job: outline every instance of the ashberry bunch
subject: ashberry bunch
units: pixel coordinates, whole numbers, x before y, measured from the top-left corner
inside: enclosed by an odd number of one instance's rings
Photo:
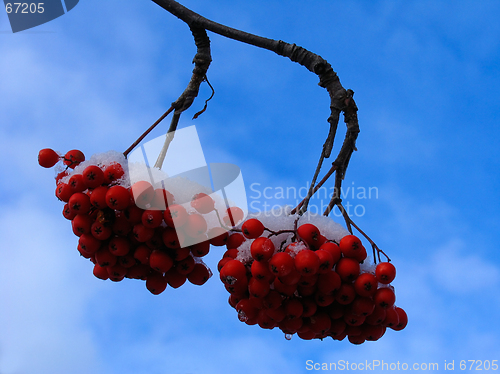
[[[215,209],[213,199],[205,193],[194,194],[189,204],[177,204],[173,193],[164,188],[154,188],[152,184],[143,180],[131,184],[127,177],[127,164],[122,154],[112,154],[111,160],[97,157],[86,162],[82,151],[72,150],[62,156],[49,148],[39,152],[39,164],[44,167],[53,167],[61,161],[66,168],[56,176],[56,197],[64,203],[63,216],[71,222],[73,233],[79,237],[77,250],[94,264],[93,273],[97,278],[118,282],[125,278],[145,280],[148,291],[159,295],[169,285],[174,288],[182,286],[187,280],[196,285],[202,285],[211,277],[211,271],[201,259],[209,253],[210,245],[224,245],[228,234],[222,228],[209,228],[205,216]]]
[[[358,237],[344,234],[330,237],[313,223],[301,223],[296,218],[294,227],[277,231],[267,229],[259,219],[250,218],[241,225],[241,232],[233,232],[226,241],[227,250],[218,265],[221,280],[230,294],[229,303],[238,313],[238,318],[249,325],[257,325],[265,329],[280,328],[289,340],[295,333],[302,339],[308,339],[331,337],[336,340],[342,340],[346,337],[354,344],[377,340],[383,336],[388,327],[394,330],[401,330],[407,325],[407,316],[404,310],[395,306],[395,293],[391,283],[395,277],[395,267],[388,261],[369,266],[365,263],[367,252]]]

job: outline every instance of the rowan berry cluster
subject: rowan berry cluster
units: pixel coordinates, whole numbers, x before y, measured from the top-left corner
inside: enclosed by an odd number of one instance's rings
[[[50,149],[44,149],[39,152],[39,164],[44,167],[52,167],[61,161],[67,168],[56,176],[56,196],[65,203],[63,210],[64,217],[71,221],[73,233],[79,237],[78,250],[82,256],[90,260],[94,264],[93,273],[97,278],[118,282],[125,278],[145,280],[148,291],[156,295],[162,293],[168,285],[174,288],[182,286],[187,280],[194,285],[202,285],[210,278],[211,272],[201,258],[209,252],[210,244],[220,245],[227,236],[226,230],[208,230],[206,221],[203,215],[214,210],[214,200],[205,193],[193,195],[190,212],[181,204],[176,204],[174,195],[163,188],[154,188],[148,181],[139,181],[130,186],[126,184],[126,166],[118,162],[91,164],[82,164],[85,160],[84,154],[77,150],[69,151],[63,156]]]
[[[387,328],[402,330],[408,321],[405,311],[395,305],[395,293],[391,282],[395,279],[396,269],[390,262],[380,262],[376,265],[366,265],[367,253],[359,237],[352,235],[326,217],[316,225],[304,217],[283,212],[284,221],[273,218],[269,220],[251,218],[244,221],[244,212],[236,207],[226,209],[222,218],[212,197],[202,192],[190,193],[186,204],[186,184],[182,185],[176,190],[155,186],[143,179],[131,184],[127,160],[114,158],[85,161],[82,151],[73,150],[61,155],[50,149],[42,149],[39,154],[39,165],[49,168],[61,163],[65,168],[56,177],[56,196],[65,203],[62,215],[71,222],[73,233],[79,237],[77,248],[80,254],[94,263],[93,274],[98,278],[117,282],[127,278],[144,280],[149,291],[156,295],[162,293],[167,287],[178,288],[187,281],[196,285],[203,285],[213,274],[201,259],[209,253],[210,246],[226,246],[226,252],[218,264],[221,280],[230,294],[229,303],[238,313],[239,319],[249,325],[257,325],[265,329],[280,328],[288,340],[295,334],[306,340],[329,337],[338,340],[347,339],[354,344],[377,340],[385,334]],[[210,214],[216,217],[215,225],[207,223]],[[182,204],[175,200],[184,191]]]
[[[354,344],[377,340],[383,336],[387,327],[400,331],[407,325],[407,316],[404,310],[395,306],[395,292],[390,283],[394,280],[396,273],[395,267],[389,262],[380,262],[375,268],[362,265],[367,257],[367,253],[359,238],[353,235],[345,235],[337,242],[327,239],[314,224],[304,223],[294,229],[277,231],[268,230],[260,220],[251,217],[241,225],[241,232],[234,232],[227,240],[227,250],[218,265],[221,279],[230,295],[229,303],[238,313],[239,319],[249,325],[257,325],[265,329],[280,328],[289,340],[294,333],[306,340],[317,338],[322,339],[329,336],[336,340],[342,340],[347,336],[349,341]],[[275,239],[287,233],[290,239],[284,241]]]

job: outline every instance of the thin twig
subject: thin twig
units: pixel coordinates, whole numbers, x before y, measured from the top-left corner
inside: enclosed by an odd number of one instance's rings
[[[334,163],[328,172],[323,178],[315,187],[313,191],[313,194],[317,192],[318,189],[322,187],[322,186],[329,178],[334,172],[337,168],[337,167]],[[296,210],[301,208],[303,204],[305,199],[304,198],[293,210],[292,208],[291,214],[295,214]]]
[[[196,113],[195,114],[193,117],[193,119],[197,119],[200,115],[206,111],[208,104],[209,101],[214,97],[215,91],[213,87],[210,83],[207,77],[205,75],[205,80],[209,86],[211,88],[212,92],[209,98],[205,100],[205,103],[203,109]]]
[[[378,258],[379,262],[381,261],[380,254],[382,254],[386,257],[387,261],[391,261],[388,255],[376,245],[374,241],[360,228],[354,222],[347,213],[345,209],[340,202],[339,204],[338,202],[337,206],[342,213],[347,225],[350,227],[351,225],[355,227],[357,231],[365,237],[371,245],[374,253],[374,262],[376,263],[375,251],[377,251]],[[352,235],[352,229],[349,229],[349,231]]]
[[[124,152],[124,156],[127,157],[130,152],[151,132],[160,122],[170,114],[174,108],[172,105],[155,123],[151,126]]]

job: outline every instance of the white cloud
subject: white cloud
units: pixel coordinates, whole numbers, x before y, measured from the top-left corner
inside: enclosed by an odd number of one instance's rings
[[[479,292],[491,292],[495,298],[499,296],[495,293],[496,289],[500,283],[500,269],[492,263],[488,261],[476,253],[476,248],[468,247],[464,241],[459,239],[452,240],[441,247],[436,249],[430,260],[432,275],[435,280],[437,285],[451,292],[463,295],[464,293]]]
[[[80,260],[77,256],[75,241],[68,240],[69,235],[60,233],[68,230],[69,226],[38,208],[35,197],[24,197],[12,206],[3,208],[0,217],[0,236],[2,240],[2,260],[0,264],[0,296],[2,307],[0,311],[0,370],[4,373],[24,372],[79,373],[96,372],[99,362],[90,330],[82,323],[86,304],[93,290],[80,281],[81,269],[72,259]]]

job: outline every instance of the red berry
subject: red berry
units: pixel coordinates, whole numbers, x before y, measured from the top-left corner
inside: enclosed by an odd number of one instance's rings
[[[360,271],[360,266],[357,260],[350,258],[344,257],[339,260],[336,266],[335,271],[340,275],[341,279],[345,282],[351,282],[355,280],[358,276]]]
[[[183,225],[183,229],[186,234],[193,238],[199,238],[206,233],[208,226],[206,221],[203,216],[197,213],[187,215],[186,223]]]
[[[64,206],[63,211],[63,215],[66,219],[71,220],[73,220],[77,213],[77,212],[72,211],[69,206],[67,202]]]
[[[363,344],[366,340],[364,337],[360,335],[356,336],[352,335],[348,335],[348,340],[353,344],[358,345]]]
[[[90,211],[91,205],[90,199],[88,195],[80,192],[76,193],[74,193],[70,198],[68,202],[68,206],[71,212],[78,214],[86,214]]]
[[[130,249],[130,245],[129,240],[126,239],[126,238],[115,236],[109,242],[108,246],[111,253],[116,256],[122,256],[126,255],[129,251]]]
[[[343,283],[335,293],[335,299],[339,304],[346,305],[350,304],[355,298],[356,297],[356,293],[353,286],[351,284]]]
[[[259,237],[252,242],[250,250],[251,250],[251,254],[254,259],[258,261],[266,261],[270,260],[274,253],[275,249],[273,242],[269,238]]]
[[[122,266],[128,269],[136,264],[136,261],[133,255],[129,252],[128,254],[124,256],[120,256],[118,259],[118,263]]]
[[[56,197],[60,200],[64,202],[68,202],[73,193],[70,186],[65,183],[61,183],[57,185],[56,190]]]
[[[202,257],[208,254],[210,249],[210,243],[207,241],[204,241],[200,242],[190,246],[191,253],[196,257]]]
[[[331,323],[330,332],[330,336],[332,336],[332,338],[336,338],[341,336],[344,332],[346,327],[346,322],[342,319],[333,319]]]
[[[359,263],[363,263],[364,261],[367,257],[367,252],[364,246],[362,246],[361,249],[356,252],[353,258],[357,260]]]
[[[161,211],[157,210],[145,210],[142,214],[141,220],[142,224],[146,227],[153,228],[159,227],[163,221],[163,214]]]
[[[389,308],[394,305],[395,301],[395,295],[392,289],[387,287],[383,288],[379,288],[376,292],[374,296],[374,300],[376,304],[383,308]]]
[[[208,281],[212,274],[210,270],[205,264],[201,263],[196,263],[194,266],[193,270],[189,273],[187,278],[189,282],[195,285],[202,285]]]
[[[291,297],[296,292],[297,288],[297,284],[291,285],[284,284],[278,277],[274,281],[274,289],[283,295]]]
[[[166,277],[162,274],[157,272],[153,272],[147,276],[146,282],[146,286],[147,288],[152,294],[157,295],[161,293],[166,289],[168,282]]]
[[[72,192],[74,193],[78,192],[82,192],[88,188],[85,184],[83,176],[80,174],[73,174],[70,178],[68,182],[68,184],[70,187]]]
[[[314,252],[318,258],[320,262],[318,273],[326,273],[332,270],[334,263],[332,255],[329,251],[321,249],[318,250]]]
[[[278,323],[282,321],[286,318],[286,314],[285,309],[281,306],[278,307],[274,309],[266,309],[265,311],[268,316],[276,322]]]
[[[65,154],[64,159],[64,164],[73,169],[82,162],[85,161],[85,157],[83,153],[81,151],[77,150],[70,150]]]
[[[385,327],[380,325],[376,326],[367,324],[364,324],[362,327],[363,330],[362,335],[365,336],[367,341],[376,341],[381,338],[384,334],[386,330],[386,328]]]
[[[319,274],[302,274],[301,277],[299,284],[302,286],[308,287],[316,285],[317,282],[319,278]]]
[[[226,243],[226,248],[229,249],[233,249],[237,248],[246,240],[244,236],[242,234],[238,233],[234,233],[229,236]]]
[[[275,276],[271,271],[269,268],[269,263],[265,262],[253,261],[250,270],[253,277],[259,280],[265,280],[269,282],[273,281],[275,277]]]
[[[180,274],[175,267],[172,267],[165,275],[169,285],[173,288],[178,288],[182,286],[186,281],[187,280],[187,276],[183,274]]]
[[[134,264],[134,265],[129,268],[128,268],[127,272],[126,277],[132,279],[139,279],[146,280],[147,276],[151,273],[151,269],[148,265],[140,264]]]
[[[279,276],[280,281],[285,284],[288,285],[297,285],[301,279],[301,274],[293,267],[292,271],[286,275],[282,276]],[[282,253],[284,252],[279,252]]]
[[[395,306],[396,313],[397,311],[399,321],[395,326],[391,326],[392,329],[398,331],[402,330],[403,329],[407,326],[408,320],[407,314],[406,313],[402,308],[396,307]]]
[[[251,296],[259,298],[263,298],[269,293],[270,289],[270,283],[265,280],[261,280],[252,277],[249,281],[248,284],[248,289]]]
[[[264,225],[257,219],[253,218],[244,222],[241,228],[244,236],[249,239],[254,239],[259,237],[263,234],[264,230]]]
[[[122,167],[119,163],[113,162],[104,169],[104,178],[105,176],[104,183],[109,184],[123,177],[124,173],[124,171]]]
[[[229,235],[227,231],[221,227],[215,227],[208,230],[207,234],[209,241],[210,244],[214,246],[222,246],[226,245]]]
[[[284,252],[278,252],[272,256],[272,257],[269,261],[269,268],[273,274],[280,277],[284,277],[291,273],[294,269],[294,260],[288,253]]]
[[[174,263],[173,259],[165,252],[160,250],[155,250],[150,253],[149,259],[149,264],[152,269],[161,273],[165,273],[171,269]]]
[[[39,151],[38,157],[38,161],[39,165],[45,168],[50,168],[54,166],[60,159],[60,157],[54,150],[47,148],[48,149],[43,149]]]
[[[298,253],[295,257],[295,266],[298,271],[302,274],[315,274],[318,272],[320,264],[320,260],[314,251],[308,249],[304,249]]]
[[[152,250],[147,246],[143,244],[140,244],[135,250],[133,256],[135,260],[142,264],[149,264],[149,259],[152,252]]]
[[[114,221],[111,227],[113,232],[117,235],[125,236],[129,234],[132,230],[133,226],[129,223],[124,215],[120,215],[115,217]]]
[[[174,204],[174,197],[170,192],[166,190],[161,188],[158,188],[154,190],[154,195],[150,203],[153,209],[164,210],[170,205]]]
[[[124,215],[129,222],[134,225],[142,222],[142,218],[144,210],[140,208],[133,203],[132,203],[123,211]]]
[[[238,302],[235,308],[238,313],[238,317],[241,321],[245,322],[246,320],[255,318],[257,317],[258,311],[257,307],[247,298],[243,299]]]
[[[79,239],[79,245],[83,250],[89,254],[93,254],[98,250],[100,249],[102,242],[90,234],[82,234]]]
[[[388,284],[392,282],[395,278],[396,274],[396,268],[389,262],[382,262],[377,265],[375,272],[375,275],[378,281],[379,282],[383,284]]]
[[[143,243],[147,242],[148,240],[152,239],[155,233],[154,229],[143,225],[143,224],[139,223],[139,224],[134,225],[132,232],[133,232],[133,236],[138,242]]]
[[[340,288],[341,284],[341,279],[339,275],[333,271],[324,274],[320,274],[317,281],[317,287],[319,291],[323,294],[327,295],[332,293],[336,290]]]
[[[151,206],[149,205],[155,195],[155,190],[149,182],[145,181],[138,181],[132,185],[130,191],[135,203],[140,209],[146,209]]]
[[[195,265],[195,261],[193,257],[191,256],[187,256],[186,258],[176,263],[175,267],[176,267],[178,273],[180,274],[187,275],[193,270]]]
[[[373,274],[369,273],[363,273],[358,276],[354,283],[354,287],[358,295],[365,297],[370,297],[374,295],[377,289],[378,285],[377,279]]]
[[[77,214],[73,220],[72,221],[72,227],[73,231],[76,236],[80,236],[84,234],[90,234],[91,232],[91,228],[93,221],[91,217],[87,215]]]
[[[190,249],[187,247],[182,247],[184,248],[179,248],[171,249],[169,252],[169,254],[174,260],[176,262],[180,261],[186,258],[191,255]]]
[[[127,272],[127,268],[126,268],[121,265],[117,263],[116,265],[106,267],[109,277],[109,279],[115,282],[117,282],[123,280]]]
[[[108,187],[104,186],[99,186],[91,191],[90,196],[90,201],[93,207],[97,209],[103,209],[108,207],[107,203],[106,202],[106,195],[108,191]]]
[[[307,223],[298,227],[297,232],[298,236],[310,246],[317,247],[320,241],[320,232],[318,228],[314,225],[309,223]]]
[[[104,267],[103,267],[96,263],[97,264],[94,264],[93,272],[94,276],[98,278],[103,280],[107,280],[109,277],[107,269]]]
[[[240,261],[236,260],[229,260],[223,267],[220,272],[220,277],[223,283],[230,285],[232,285],[239,281],[245,282],[247,281],[246,268]]]
[[[234,258],[227,256],[225,256],[218,262],[217,267],[218,271],[220,272],[223,267],[226,263]]]
[[[284,302],[283,304],[287,318],[288,318],[292,319],[301,317],[303,313],[304,309],[304,307],[302,303],[299,299],[295,298],[291,298]]]
[[[236,207],[231,207],[226,210],[227,215],[223,218],[225,225],[231,227],[235,226],[244,219],[244,213],[240,208]]]
[[[330,329],[331,325],[331,319],[327,313],[320,311],[317,312],[317,313],[310,317],[310,327],[311,331],[322,334],[326,332]]]
[[[162,235],[162,239],[164,244],[169,248],[179,248],[183,245],[184,241],[184,234],[180,231],[176,231],[174,228],[168,227],[163,231]]]
[[[335,243],[331,242],[325,242],[320,248],[320,249],[328,251],[332,256],[333,260],[333,264],[336,264],[340,259],[342,255],[342,253],[339,246]]]
[[[82,173],[83,179],[85,184],[87,188],[91,188],[92,189],[97,187],[103,184],[104,182],[105,176],[104,178],[104,173],[101,168],[95,165],[91,165],[87,167],[86,167]]]
[[[194,196],[190,204],[194,208],[200,213],[202,214],[206,214],[214,210],[215,208],[215,203],[213,199],[208,195],[204,193],[199,193],[195,195]]]
[[[365,317],[369,315],[374,311],[375,305],[372,299],[367,297],[358,297],[360,296],[356,297],[354,301],[352,302],[350,310],[352,314],[356,315],[360,315]]]
[[[263,306],[268,309],[275,309],[279,307],[282,303],[283,298],[282,297],[278,291],[274,290],[270,290],[263,300]]]
[[[106,201],[109,208],[116,210],[124,210],[129,206],[130,202],[130,195],[128,191],[125,187],[121,186],[113,186],[106,192]]]
[[[302,298],[301,301],[303,306],[303,310],[302,317],[310,317],[315,314],[318,308],[318,307],[315,301],[311,298]]]
[[[168,226],[173,227],[179,228],[185,224],[188,218],[188,214],[185,208],[181,205],[172,205],[167,208],[164,213],[164,219]]]
[[[386,309],[381,307],[377,305],[375,305],[375,307],[372,312],[372,313],[367,316],[365,320],[366,324],[373,325],[380,325],[384,320],[386,316]]]
[[[325,307],[331,305],[335,300],[334,296],[331,294],[328,295],[320,293],[321,292],[316,292],[314,295],[314,299],[318,306]]]
[[[115,265],[117,261],[117,257],[110,252],[108,248],[109,247],[103,246],[95,253],[95,257],[96,263],[103,267],[111,266]]]
[[[362,250],[363,246],[360,239],[357,237],[353,235],[345,235],[340,241],[339,246],[341,250],[344,257],[349,257],[354,258],[358,252]]]
[[[382,323],[382,326],[393,328],[399,324],[399,316],[394,306],[386,308],[386,317]]]

